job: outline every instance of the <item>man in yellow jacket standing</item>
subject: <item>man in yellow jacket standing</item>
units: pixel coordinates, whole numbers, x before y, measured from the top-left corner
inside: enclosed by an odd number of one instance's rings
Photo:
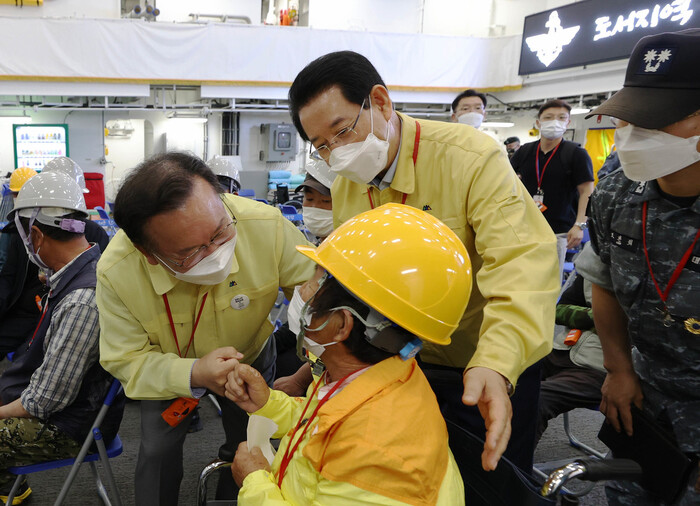
[[[513,412],[513,437],[506,453],[521,469],[531,469],[540,371],[535,369],[521,377],[512,404],[509,398],[522,372],[551,351],[556,297],[559,283],[555,237],[513,171],[498,145],[491,138],[464,125],[414,119],[394,111],[387,88],[375,68],[365,57],[349,50],[324,55],[306,66],[297,76],[289,92],[291,118],[303,138],[311,143],[311,156],[325,160],[338,175],[332,187],[334,223],[336,227],[357,214],[389,202],[403,203],[431,213],[452,229],[466,246],[476,274],[472,297],[449,347],[426,346],[420,357],[446,416],[486,440],[482,461],[485,469],[494,469],[509,440]]]
[[[234,447],[245,438],[247,415],[223,396],[226,376],[239,360],[256,368],[270,385],[273,379],[276,354],[269,315],[281,286],[290,300],[294,287],[312,277],[314,263],[297,253],[295,246],[308,244],[300,232],[273,207],[229,194],[221,194],[217,178],[201,159],[182,153],[167,153],[145,161],[131,173],[116,196],[115,220],[122,230],[114,237],[97,266],[97,300],[100,316],[100,361],[104,368],[122,382],[127,397],[141,400],[141,444],[136,471],[136,505],[177,505],[182,469],[182,447],[193,409],[206,390],[219,394],[227,443]]]

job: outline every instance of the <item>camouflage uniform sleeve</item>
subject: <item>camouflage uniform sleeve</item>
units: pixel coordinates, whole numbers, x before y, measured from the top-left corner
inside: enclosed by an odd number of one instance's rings
[[[576,259],[575,264],[577,270],[585,279],[610,291],[613,290],[610,268],[610,224],[616,196],[619,186],[619,178],[611,177],[599,183],[590,198],[587,213],[589,220],[589,228],[591,240]]]
[[[556,310],[556,324],[563,325],[570,328],[585,330],[589,330],[594,327],[592,309],[585,307],[568,304],[558,304]]]

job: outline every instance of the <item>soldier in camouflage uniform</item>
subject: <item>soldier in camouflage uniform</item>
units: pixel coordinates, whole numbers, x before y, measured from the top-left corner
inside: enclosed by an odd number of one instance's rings
[[[700,240],[700,55],[700,29],[644,37],[639,41],[630,58],[624,88],[592,113],[619,118],[615,138],[622,168],[601,181],[591,199],[589,216],[591,222],[593,250],[577,259],[579,273],[594,283],[593,298],[594,315],[604,354],[604,364],[608,374],[602,389],[603,397],[600,408],[615,429],[632,433],[631,404],[641,407],[662,425],[670,426],[680,449],[694,459],[700,454]],[[631,482],[611,482],[606,488],[609,504],[642,505],[659,503],[641,487]],[[696,464],[680,504],[700,505],[700,483]]]

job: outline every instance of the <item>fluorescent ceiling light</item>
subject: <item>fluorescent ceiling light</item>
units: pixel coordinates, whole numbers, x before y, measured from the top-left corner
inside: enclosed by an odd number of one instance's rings
[[[0,115],[0,120],[6,120],[10,121],[14,123],[24,123],[22,124],[31,123],[33,119],[29,116],[21,115],[12,116],[14,115],[5,115],[7,116]]]
[[[495,121],[491,122],[492,121],[486,121],[488,122],[483,122],[481,126],[484,127],[489,128],[487,127],[496,128],[509,128],[514,126],[514,124],[515,123],[506,121],[500,122]]]
[[[584,114],[590,112],[591,109],[589,108],[578,106],[580,107],[575,107],[571,109],[570,113],[571,115],[575,115]]]
[[[209,118],[203,117],[187,117],[175,116],[168,119],[173,120],[181,121],[183,122],[198,123],[202,124],[207,123],[208,119]]]

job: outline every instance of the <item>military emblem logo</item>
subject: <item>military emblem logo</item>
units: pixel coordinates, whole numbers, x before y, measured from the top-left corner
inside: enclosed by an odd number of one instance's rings
[[[670,60],[672,53],[670,49],[664,49],[658,52],[654,49],[650,49],[645,55],[644,60],[646,63],[645,72],[657,72],[661,64]]]
[[[700,335],[700,320],[698,320],[694,318],[689,318],[684,321],[685,329],[689,332],[696,335]]]
[[[649,47],[644,50],[643,55],[638,68],[637,74],[648,75],[666,75],[670,70],[672,62],[676,53],[676,47]]]
[[[530,50],[535,53],[540,62],[547,67],[556,60],[562,52],[564,46],[569,44],[580,30],[580,26],[575,26],[566,28],[562,27],[561,21],[555,9],[550,15],[544,27],[548,28],[548,33],[527,37],[525,40]]]

